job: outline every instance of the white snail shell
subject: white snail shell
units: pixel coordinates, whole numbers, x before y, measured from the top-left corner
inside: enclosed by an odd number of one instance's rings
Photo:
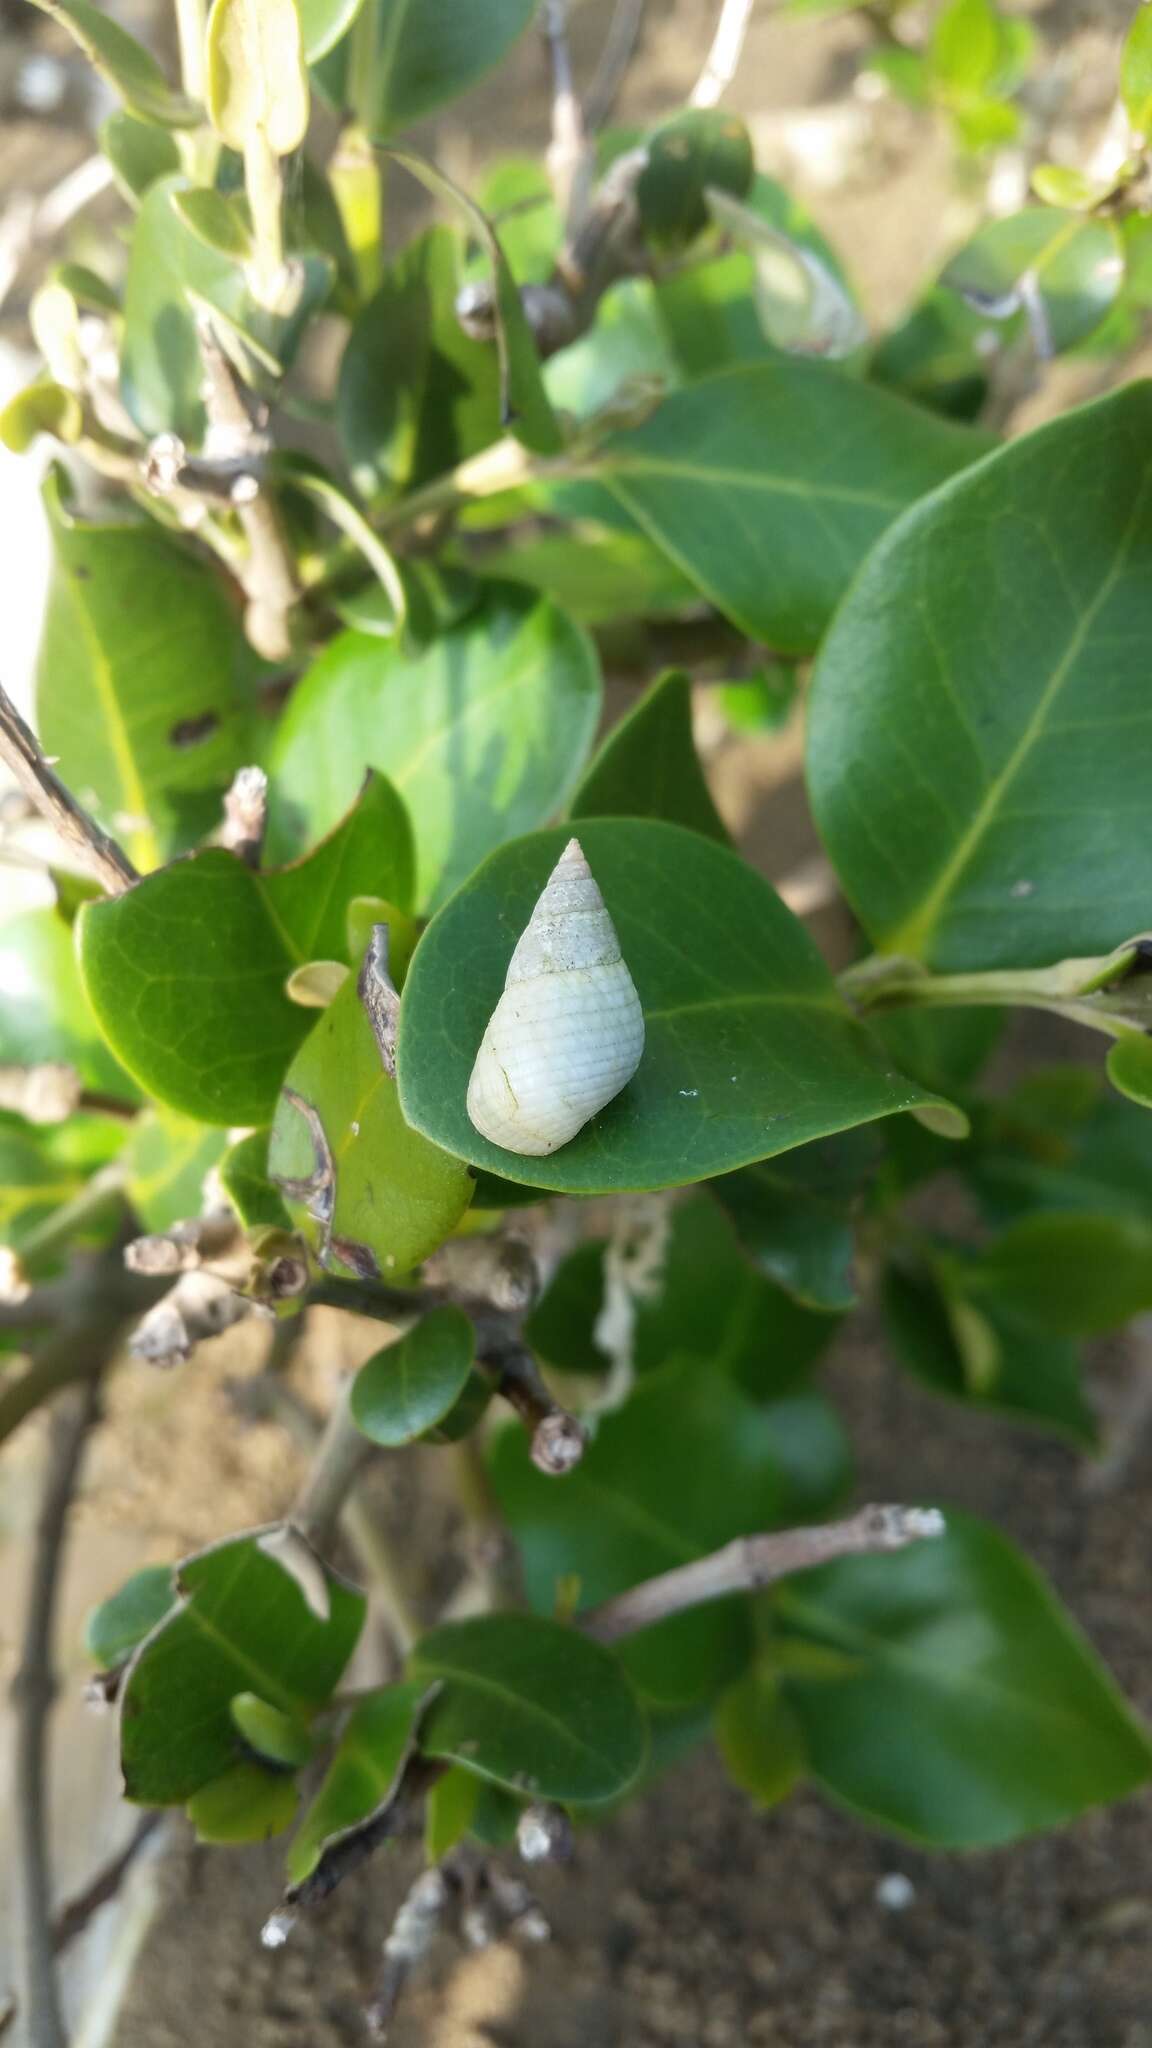
[[[493,1143],[523,1155],[546,1156],[568,1142],[588,1120],[617,1095],[636,1071],[645,1045],[641,1004],[599,889],[576,838],[571,839],[554,868],[512,956],[503,993],[484,1034],[468,1085],[467,1110],[473,1126]]]

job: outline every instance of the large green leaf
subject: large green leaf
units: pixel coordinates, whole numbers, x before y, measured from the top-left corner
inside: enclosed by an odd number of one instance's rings
[[[616,1797],[636,1777],[645,1756],[645,1727],[637,1702],[615,1656],[567,1628],[539,1617],[504,1614],[445,1624],[420,1639],[408,1665],[415,1678],[443,1685],[420,1731],[423,1751],[458,1762],[508,1788],[539,1799],[592,1804]]]
[[[1152,1747],[1096,1658],[1037,1573],[995,1530],[950,1512],[946,1536],[889,1556],[839,1561],[791,1580],[776,1597],[776,1611],[789,1639],[797,1638],[849,1655],[856,1667],[838,1676],[785,1677],[785,1695],[800,1719],[812,1771],[833,1794],[867,1817],[937,1847],[993,1845],[1068,1820],[1089,1806],[1121,1796],[1152,1776]]]
[[[593,650],[584,635],[548,601],[512,585],[490,585],[478,607],[414,658],[406,658],[392,644],[364,633],[341,633],[296,688],[278,732],[270,764],[274,787],[269,845],[280,853],[295,849],[330,826],[352,798],[366,762],[380,766],[409,804],[416,834],[416,903],[421,908],[436,907],[495,845],[553,815],[571,788],[596,728],[601,687]]]
[[[940,280],[976,308],[992,303],[1001,319],[1014,310],[1017,327],[1027,319],[1045,354],[1058,353],[1074,346],[1098,328],[1119,295],[1124,277],[1122,246],[1116,224],[1105,218],[1035,206],[985,224],[945,268]]]
[[[339,376],[337,414],[341,440],[358,488],[366,494],[383,489],[409,490],[447,471],[497,438],[500,430],[498,362],[491,345],[467,337],[455,314],[454,301],[461,282],[460,238],[447,226],[434,226],[412,240],[386,269],[380,287],[358,315],[345,348]]]
[[[365,8],[374,9],[370,38],[366,40],[363,22],[337,55],[347,55],[347,90],[361,122],[378,139],[387,139],[462,93],[473,81],[497,64],[529,23],[537,0],[485,0],[484,6],[461,6],[458,0],[365,0]]]
[[[220,793],[244,758],[247,742],[247,690],[254,662],[222,580],[175,539],[148,522],[92,524],[71,514],[54,479],[45,493],[54,546],[53,572],[37,666],[38,726],[44,748],[58,759],[61,775],[122,839],[138,866],[192,843],[216,822]]]
[[[944,971],[1033,965],[1104,952],[1147,924],[1152,885],[1152,847],[1142,829],[1145,802],[1141,734],[1148,724],[1145,651],[1152,626],[1152,496],[1142,450],[1152,430],[1152,383],[1138,383],[1037,429],[911,511],[875,550],[839,614],[817,667],[809,709],[809,781],[820,831],[851,899],[878,948],[917,957]]]
[[[78,971],[72,934],[63,917],[53,908],[26,912],[0,923],[0,1064],[27,1065],[48,1061],[62,1061],[75,1067],[86,1086],[131,1100],[135,1093],[132,1082],[105,1047],[83,989]]]
[[[269,1149],[269,1171],[274,1182],[283,1182],[289,1208],[326,1265],[356,1273],[400,1277],[431,1253],[449,1235],[470,1201],[474,1184],[461,1163],[408,1127],[402,1115],[395,1082],[384,1070],[375,1037],[351,978],[322,1014],[289,1069],[274,1122]]]
[[[534,1467],[521,1430],[507,1429],[495,1440],[490,1471],[501,1508],[518,1542],[529,1600],[539,1612],[551,1613],[566,1582],[577,1581],[579,1612],[648,1577],[688,1562],[732,1539],[820,1511],[839,1490],[844,1474],[842,1439],[824,1430],[818,1403],[754,1403],[707,1358],[680,1358],[645,1377],[624,1407],[603,1418],[579,1465],[559,1484]],[[643,1632],[622,1646],[623,1659],[643,1693],[666,1704],[698,1700],[728,1681],[746,1660],[751,1640],[746,1602],[726,1601],[697,1607]],[[818,1474],[810,1460],[813,1449],[824,1469]]]
[[[307,1717],[329,1698],[355,1646],[364,1614],[364,1598],[333,1574],[325,1572],[330,1608],[328,1620],[317,1618],[294,1579],[259,1548],[257,1538],[244,1535],[184,1561],[175,1572],[180,1601],[166,1622],[145,1640],[130,1669],[121,1696],[121,1756],[127,1797],[145,1805],[179,1803],[228,1770],[243,1753],[230,1708],[236,1693],[252,1692],[292,1717]]]
[[[770,1164],[759,1164],[717,1181],[715,1193],[734,1221],[739,1239],[759,1269],[799,1299],[821,1310],[847,1309],[855,1301],[853,1216],[865,1183],[877,1166],[878,1147],[871,1132],[854,1132],[797,1149]]]
[[[426,1687],[414,1682],[386,1686],[358,1701],[347,1720],[323,1780],[291,1844],[287,1859],[288,1875],[292,1883],[300,1883],[317,1864],[327,1839],[364,1819],[385,1801],[412,1734]]]
[[[932,416],[830,367],[790,359],[738,367],[671,393],[644,424],[609,437],[583,467],[618,501],[710,600],[749,635],[786,653],[813,650],[857,568],[884,530],[909,504],[987,451],[988,439]]]
[[[1056,1213],[1036,1213],[1021,1217],[986,1250],[973,1271],[970,1286],[977,1297],[1004,1298],[1043,1329],[1066,1335],[1089,1335],[1111,1330],[1152,1308],[1152,1221],[1147,1217],[1062,1210]]]
[[[695,832],[652,820],[589,820],[581,827],[581,841],[614,922],[645,1013],[646,1046],[639,1070],[622,1094],[556,1155],[528,1159],[494,1145],[475,1132],[464,1106],[468,1079],[485,1026],[502,991],[509,958],[566,838],[563,828],[534,835],[494,854],[433,921],[417,947],[406,983],[399,1032],[398,1077],[406,1117],[433,1141],[477,1166],[530,1185],[583,1194],[689,1183],[930,1099],[895,1071],[845,1009],[809,937],[764,881],[734,854]]]
[[[712,799],[693,743],[691,683],[683,672],[672,671],[657,680],[641,700],[613,730],[588,769],[573,798],[570,814],[574,820],[594,816],[654,817],[685,825],[727,844],[727,834]]]
[[[352,897],[404,889],[409,850],[405,822],[388,785],[373,779],[344,823],[303,862],[280,871],[258,874],[224,849],[209,849],[147,877],[118,898],[85,904],[78,920],[80,959],[85,988],[102,1030],[124,1065],[158,1101],[201,1122],[244,1125],[269,1122],[288,1061],[311,1027],[311,1014],[288,999],[284,985],[295,967],[318,956],[346,958],[345,912]]]

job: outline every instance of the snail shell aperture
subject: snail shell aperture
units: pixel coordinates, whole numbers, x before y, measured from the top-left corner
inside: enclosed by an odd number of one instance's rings
[[[588,1120],[617,1095],[636,1071],[644,1048],[644,1024],[638,994],[621,955],[616,932],[578,841],[573,837],[556,864],[511,958],[503,993],[485,1031],[469,1082],[466,1107],[473,1126],[494,1144],[523,1155],[546,1156],[568,1142]]]

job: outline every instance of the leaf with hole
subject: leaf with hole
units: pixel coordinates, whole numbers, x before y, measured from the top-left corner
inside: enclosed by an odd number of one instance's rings
[[[261,1551],[254,1535],[226,1541],[181,1563],[175,1575],[180,1600],[168,1619],[145,1642],[134,1658],[121,1694],[121,1757],[127,1798],[146,1805],[179,1804],[231,1768],[241,1753],[230,1704],[237,1693],[251,1690],[289,1716],[306,1720],[330,1697],[357,1641],[364,1613],[364,1598],[323,1566],[330,1603],[329,1619],[318,1620],[292,1577]]]

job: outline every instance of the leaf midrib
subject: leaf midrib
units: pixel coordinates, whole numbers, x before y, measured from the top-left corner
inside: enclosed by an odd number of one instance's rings
[[[485,1674],[478,1673],[468,1667],[456,1667],[422,1657],[418,1660],[421,1673],[474,1689],[512,1708],[529,1720],[535,1719],[557,1733],[563,1742],[578,1753],[582,1753],[618,1780],[619,1771],[614,1759],[591,1744],[568,1724],[535,1699],[531,1699]],[[473,1768],[479,1768],[479,1757],[461,1758]]]
[[[680,459],[625,454],[603,458],[590,466],[590,473],[613,489],[617,478],[648,474],[662,474],[675,479],[797,497],[808,502],[819,500],[862,505],[891,514],[901,511],[907,503],[906,497],[892,497],[853,486],[791,477],[762,469],[742,470],[716,466],[705,466]]]

